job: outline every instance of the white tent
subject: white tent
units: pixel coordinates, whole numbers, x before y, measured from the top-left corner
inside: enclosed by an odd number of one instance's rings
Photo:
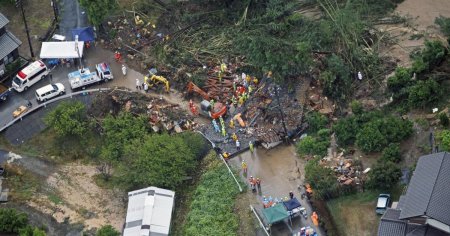
[[[43,59],[66,59],[79,58],[83,56],[84,42],[79,40],[78,45],[79,53],[77,52],[75,44],[75,41],[68,41],[66,42],[43,42],[42,45],[40,54],[40,58]]]

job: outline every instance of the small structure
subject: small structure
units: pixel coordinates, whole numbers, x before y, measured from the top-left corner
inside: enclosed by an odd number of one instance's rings
[[[9,22],[9,21],[4,15],[0,13],[0,76],[2,76],[5,72],[5,65],[9,64],[16,60],[19,56],[18,48],[22,43],[19,39],[15,37],[12,33],[6,30],[6,26]]]
[[[40,54],[40,58],[45,59],[67,59],[82,58],[83,54],[84,42],[79,40],[78,45],[79,52],[77,52],[76,46],[76,42],[74,41],[65,41],[63,42],[42,42],[42,45]]]
[[[175,192],[168,190],[155,187],[150,187],[134,191],[128,193],[129,200],[128,201],[128,208],[126,218],[126,222],[123,231],[123,236],[158,236],[169,235],[170,229],[171,219],[174,203]]]

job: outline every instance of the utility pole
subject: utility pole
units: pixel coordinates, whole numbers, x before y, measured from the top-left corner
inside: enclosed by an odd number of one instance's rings
[[[16,0],[16,7],[20,7],[24,23],[26,31],[28,41],[29,45],[29,46],[31,57],[32,58],[34,59],[35,55],[34,54],[30,37],[29,32],[29,31],[26,19],[25,14],[23,7],[23,3],[22,0]]]
[[[51,0],[51,5],[53,8],[54,14],[54,18],[56,22],[58,19],[57,15],[58,16],[57,10],[58,12],[57,7],[57,2],[56,4],[55,0]]]

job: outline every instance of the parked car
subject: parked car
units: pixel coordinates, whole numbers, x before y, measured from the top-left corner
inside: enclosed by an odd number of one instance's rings
[[[11,93],[11,91],[12,89],[0,83],[0,101],[4,101],[8,99],[7,98]]]
[[[23,105],[22,105],[16,109],[13,113],[13,117],[15,118],[19,117],[19,116],[27,111],[28,111],[28,107]]]
[[[58,83],[54,84],[50,84],[40,88],[36,90],[35,95],[38,102],[44,102],[53,98],[59,95],[61,95],[65,93],[65,88],[63,84],[61,83]]]
[[[380,194],[378,198],[377,204],[376,207],[376,213],[379,214],[384,214],[384,213],[387,209],[388,205],[389,206],[391,198],[390,194]]]

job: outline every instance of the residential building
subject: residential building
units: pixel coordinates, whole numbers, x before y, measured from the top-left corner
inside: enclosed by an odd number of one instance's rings
[[[5,66],[10,63],[11,63],[16,60],[19,56],[18,48],[22,43],[19,39],[15,37],[12,33],[7,30],[6,31],[6,26],[9,22],[9,21],[4,15],[0,13],[0,76],[2,76],[5,72]]]
[[[158,236],[169,235],[174,202],[175,192],[168,190],[155,187],[149,187],[147,188],[134,191],[128,193],[128,206],[125,225],[123,231],[123,236]]]
[[[382,217],[380,223],[378,231],[378,236],[450,236],[450,189],[449,185],[450,181],[450,153],[444,152],[440,152],[420,157],[413,175],[405,195],[401,196],[398,203],[394,209],[389,208]]]

